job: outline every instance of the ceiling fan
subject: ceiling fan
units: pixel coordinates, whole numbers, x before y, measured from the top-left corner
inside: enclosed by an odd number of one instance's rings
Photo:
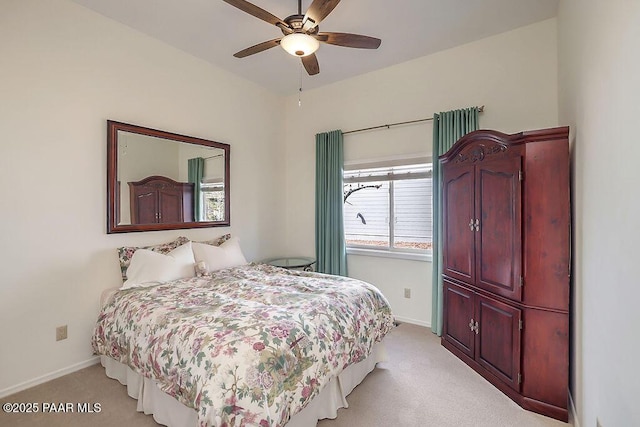
[[[309,75],[319,74],[319,64],[315,54],[320,42],[345,47],[368,49],[377,49],[381,43],[381,39],[357,34],[329,32],[319,32],[319,23],[330,14],[341,0],[313,0],[311,4],[303,16],[301,8],[301,0],[298,0],[298,13],[290,16],[282,20],[272,14],[245,0],[222,0],[227,3],[251,15],[276,26],[281,30],[285,36],[260,43],[235,53],[234,57],[241,58],[258,53],[279,45],[292,55],[300,57],[303,65]]]

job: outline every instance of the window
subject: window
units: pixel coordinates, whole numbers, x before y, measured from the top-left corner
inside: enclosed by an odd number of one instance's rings
[[[224,154],[219,154],[204,159],[204,165],[203,178],[201,182],[200,202],[201,204],[201,220],[206,221],[220,221],[225,219],[225,198],[224,189],[225,159]]]
[[[425,158],[363,165],[355,165],[344,169],[344,226],[347,247],[401,253],[430,254],[432,247],[432,182],[431,178],[432,164]]]
[[[218,183],[201,183],[201,196],[202,216],[204,221],[219,221],[224,219],[225,210],[224,201],[225,203],[224,184],[220,182]]]

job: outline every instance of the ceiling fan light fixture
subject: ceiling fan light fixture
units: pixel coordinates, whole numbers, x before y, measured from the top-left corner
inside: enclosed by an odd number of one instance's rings
[[[283,37],[280,42],[280,45],[290,54],[297,57],[302,57],[310,55],[316,52],[320,45],[318,40],[311,36],[303,33],[293,33]]]

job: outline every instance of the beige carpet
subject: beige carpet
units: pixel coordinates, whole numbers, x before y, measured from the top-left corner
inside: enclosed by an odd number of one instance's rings
[[[501,427],[559,427],[567,424],[523,410],[441,346],[439,339],[426,328],[402,323],[387,338],[389,361],[379,365],[348,397],[349,408],[339,410],[338,419],[319,421],[318,427],[366,426],[447,427]],[[135,412],[136,401],[128,397],[124,386],[106,377],[102,368],[97,365],[79,371],[0,400],[2,404],[9,402],[46,402],[99,403],[102,410],[98,413],[6,414],[0,410],[0,426],[63,426],[67,427],[88,426],[140,427],[157,425],[151,417]]]

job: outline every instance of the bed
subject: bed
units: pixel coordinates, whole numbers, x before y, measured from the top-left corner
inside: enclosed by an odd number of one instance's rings
[[[189,244],[189,250],[193,250],[195,265],[207,262],[209,267],[204,275],[195,270],[193,276],[147,283],[142,286],[125,287],[109,294],[99,314],[92,339],[93,351],[100,356],[107,375],[127,385],[128,394],[138,400],[138,410],[153,414],[157,422],[171,426],[315,426],[319,418],[335,418],[338,408],[347,406],[345,397],[384,358],[383,337],[393,328],[393,317],[387,300],[373,285],[353,279],[310,272],[288,270],[263,264],[227,261],[211,269],[211,265],[226,257],[224,251],[215,252],[215,257],[197,256],[198,251]],[[237,241],[207,242],[218,250],[231,248],[238,253]],[[186,251],[184,244],[170,252]]]

